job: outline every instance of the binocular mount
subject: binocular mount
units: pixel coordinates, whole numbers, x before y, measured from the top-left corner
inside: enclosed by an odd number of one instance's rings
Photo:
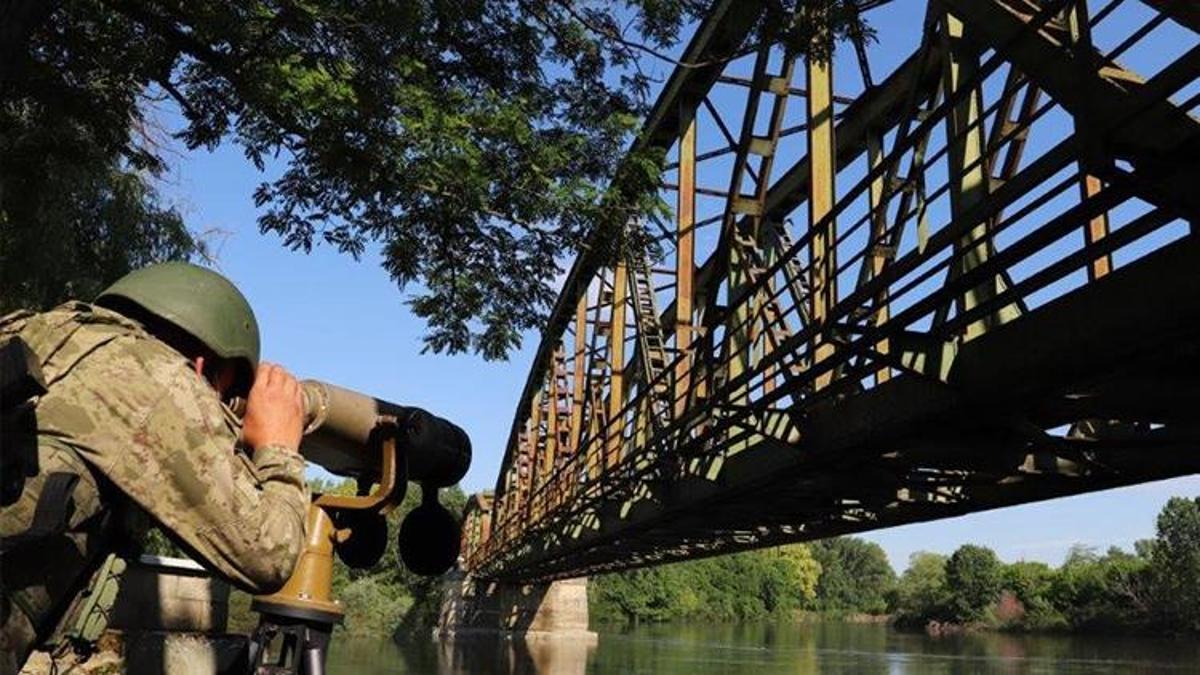
[[[437,501],[437,490],[458,483],[470,465],[471,449],[469,438],[460,427],[418,408],[403,407],[321,382],[305,381],[306,435],[301,451],[305,458],[338,474],[356,477],[359,495],[315,494],[306,516],[304,548],[291,577],[278,592],[253,599],[252,608],[260,614],[260,622],[252,637],[250,649],[251,672],[267,675],[322,675],[332,628],[343,620],[344,612],[332,592],[333,557],[335,553],[351,568],[368,568],[377,565],[386,551],[388,536],[387,515],[403,502],[409,480],[421,484],[421,504],[406,515],[398,535],[399,559],[414,573],[431,577],[451,569],[459,554],[460,522]]]

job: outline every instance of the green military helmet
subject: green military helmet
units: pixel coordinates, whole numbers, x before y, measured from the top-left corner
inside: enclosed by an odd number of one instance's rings
[[[168,262],[153,265],[131,272],[115,282],[96,298],[97,305],[120,307],[121,301],[131,302],[152,315],[166,321],[193,337],[222,359],[240,360],[247,369],[246,376],[251,377],[258,364],[260,352],[259,328],[253,311],[245,297],[227,278],[212,270],[185,262]]]

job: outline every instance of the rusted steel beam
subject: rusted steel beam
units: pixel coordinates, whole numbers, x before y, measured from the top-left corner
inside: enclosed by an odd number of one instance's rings
[[[717,79],[719,83],[730,84],[746,87],[756,86],[753,80],[742,77],[727,75],[723,75]],[[786,88],[786,92],[791,95],[801,97],[808,96],[807,89],[788,85]],[[847,105],[855,101],[855,97],[834,94],[833,101],[838,104]],[[785,85],[781,81],[777,86],[781,88]],[[770,86],[776,86],[775,83],[770,83]]]
[[[1200,168],[1194,160],[1200,150],[1200,122],[1175,106],[1168,96],[1200,78],[1200,47],[1194,47],[1147,81],[1100,54],[1095,55],[1095,68],[1085,77],[1074,61],[1064,58],[1066,48],[1059,35],[1047,30],[1029,31],[1024,14],[1013,6],[1016,0],[940,0],[944,6],[974,32],[975,38],[1013,63],[1087,128],[1092,139],[1103,143],[1104,154],[1129,161],[1142,177],[1138,182],[1139,196],[1149,202],[1172,207],[1194,220],[1200,220]],[[1094,172],[1104,179],[1111,166],[1096,166]],[[1037,5],[1033,0],[1022,0],[1022,6]]]
[[[947,98],[952,98],[964,87],[971,87],[945,118],[947,138],[954,139],[949,145],[950,203],[952,216],[958,219],[990,195],[986,156],[987,144],[985,130],[982,123],[983,100],[981,87],[978,81],[979,52],[966,27],[955,15],[945,14],[942,18],[944,23],[943,38],[947,43],[943,86]],[[966,232],[955,247],[956,265],[949,271],[954,277],[987,264],[995,245],[986,237],[988,222],[982,222]],[[959,312],[967,312],[1005,290],[1003,277],[998,273],[958,298]],[[1006,305],[997,312],[970,324],[966,330],[966,339],[972,339],[992,328],[1015,319],[1019,314],[1015,305]]]
[[[740,236],[738,221],[744,216],[753,221],[751,214],[761,215],[761,207],[755,199],[742,196],[742,186],[748,174],[757,183],[759,178],[748,165],[750,158],[750,145],[753,139],[761,95],[761,89],[753,88],[747,92],[742,119],[742,126],[736,143],[737,151],[729,178],[729,186],[718,248],[713,257],[725,256],[724,274],[713,277],[705,291],[708,304],[706,318],[716,317],[713,309],[717,301],[717,288],[723,275],[730,297],[741,293],[750,282],[745,272],[750,263],[743,258],[743,247],[734,245],[732,240]],[[749,365],[749,348],[751,341],[748,323],[750,314],[748,307],[742,304],[728,313],[718,371],[724,368],[724,377],[738,378]],[[766,67],[771,55],[769,46],[763,45],[758,48],[754,66],[754,79],[761,81],[766,79]],[[731,402],[738,404],[744,403],[747,390],[743,389],[731,396]]]
[[[616,264],[614,273],[612,309],[609,339],[609,351],[610,367],[607,424],[603,465],[606,470],[613,467],[620,461],[624,432],[623,420],[619,419],[626,402],[626,378],[625,337],[627,314],[628,282],[628,269],[626,263],[622,261]]]
[[[809,275],[810,318],[819,329],[828,321],[830,310],[838,301],[837,282],[837,225],[833,209],[836,199],[835,179],[837,175],[832,92],[833,82],[833,59],[810,58],[806,64],[808,92],[806,103],[809,180],[808,220],[810,229],[815,230],[810,248]],[[832,356],[834,340],[831,332],[823,329],[817,331],[810,349],[814,366]],[[813,385],[819,391],[831,382],[833,375],[832,371],[818,377]]]
[[[567,451],[568,457],[575,457],[580,451],[580,442],[584,429],[584,405],[586,397],[587,375],[586,341],[587,319],[587,294],[583,293],[577,303],[574,325],[574,351],[572,387],[572,406],[570,422],[570,440]]]
[[[584,463],[584,479],[589,480],[599,477],[603,461],[606,408],[601,396],[603,382],[611,371],[608,349],[608,339],[604,334],[606,330],[611,330],[611,323],[606,327],[602,320],[606,309],[611,311],[611,297],[607,281],[608,269],[602,268],[596,276],[596,303],[591,308],[592,318],[589,322],[592,328],[588,360],[585,400],[587,412],[584,424],[587,431],[580,443],[579,451]]]
[[[678,143],[679,165],[678,173],[679,187],[676,206],[677,239],[676,246],[676,297],[674,309],[675,335],[675,345],[680,354],[690,355],[693,338],[693,284],[695,269],[695,206],[696,150],[697,144],[695,110],[691,109],[689,114],[681,117],[681,130]],[[682,415],[686,405],[686,394],[689,390],[692,361],[690,357],[683,359],[677,364],[674,379],[673,397],[676,415]]]
[[[545,398],[545,390],[543,381],[543,387],[536,392],[532,405],[532,413],[527,422],[526,449],[528,470],[525,472],[523,493],[524,501],[523,509],[531,520],[536,520],[539,514],[533,512],[534,495],[539,485],[539,478],[538,463],[539,455],[538,448],[541,437],[542,411]]]
[[[718,0],[701,23],[679,59],[690,66],[675,68],[655,103],[631,149],[661,148],[665,150],[675,141],[678,131],[680,106],[685,104],[696,105],[703,99],[723,70],[728,59],[736,53],[763,12],[764,6],[760,0]],[[580,297],[586,295],[586,289],[598,270],[605,262],[592,252],[595,247],[585,247],[584,252],[575,259],[543,331],[545,338],[539,346],[517,406],[501,469],[509,463],[522,420],[528,413],[539,372],[543,371],[551,355],[554,341],[565,329],[572,316]]]
[[[1063,19],[1067,29],[1067,38],[1082,79],[1086,80],[1093,65],[1094,46],[1092,42],[1088,9],[1086,1],[1075,2],[1064,11]],[[1090,220],[1084,230],[1085,243],[1093,245],[1109,233],[1109,213],[1105,211]],[[1101,179],[1087,173],[1087,167],[1080,163],[1080,197],[1085,201],[1094,197],[1102,191],[1103,183]],[[1088,281],[1094,281],[1106,275],[1113,268],[1111,255],[1106,254],[1093,261],[1088,267]],[[1091,143],[1090,132],[1087,127],[1076,122],[1076,135],[1084,143]]]
[[[552,361],[554,368],[549,374],[548,393],[547,431],[543,456],[540,468],[542,484],[550,479],[555,467],[559,451],[558,443],[561,436],[560,431],[562,422],[560,418],[559,402],[563,392],[559,388],[560,369],[565,367],[562,343],[556,349]]]
[[[1085,233],[1085,240],[1088,245],[1094,244],[1109,234],[1109,219],[1106,211],[1089,220]],[[1092,261],[1088,268],[1089,281],[1094,281],[1108,274],[1112,269],[1112,259],[1111,254],[1105,254]],[[1100,193],[1103,187],[1101,180],[1093,175],[1082,175],[1080,183],[1081,197],[1085,200],[1093,198]]]
[[[879,176],[871,182],[869,190],[869,206],[872,212],[870,241],[879,246],[883,244],[889,228],[885,188],[886,172],[881,172]],[[873,171],[881,168],[883,160],[883,134],[873,134],[867,139],[868,153],[868,170]],[[886,323],[890,317],[890,309],[888,293],[885,288],[873,300],[873,322],[877,327]],[[871,279],[879,276],[884,270],[887,257],[879,254],[869,255],[869,259],[863,263],[864,269],[869,269]],[[875,381],[877,385],[890,380],[891,370],[885,365],[875,372]],[[890,342],[886,337],[875,344],[875,350],[882,355],[889,354]]]

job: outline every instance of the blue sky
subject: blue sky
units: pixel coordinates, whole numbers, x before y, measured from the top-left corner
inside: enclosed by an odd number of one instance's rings
[[[380,267],[373,250],[357,262],[323,245],[308,255],[287,250],[276,236],[258,234],[252,191],[263,178],[235,147],[226,145],[215,151],[177,152],[172,171],[161,186],[163,195],[182,209],[194,231],[206,238],[216,258],[216,267],[234,281],[254,305],[263,333],[263,358],[283,364],[299,376],[322,379],[405,404],[422,406],[463,426],[474,441],[475,459],[463,485],[468,492],[493,487],[514,411],[538,338],[532,334],[508,362],[486,362],[474,356],[420,355],[423,324],[407,310],[403,295]],[[1168,496],[1200,494],[1200,477],[1195,476],[881,531],[864,536],[881,544],[899,571],[916,550],[948,552],[967,541],[991,546],[1006,560],[1027,559],[1059,563],[1071,544],[1130,546],[1135,539],[1153,536],[1154,518]],[[895,3],[873,17],[879,34],[877,79],[911,50],[917,34],[917,3],[907,0]],[[168,131],[180,127],[178,115],[166,108],[160,119]],[[1194,42],[1196,36],[1185,31],[1172,34]],[[1113,23],[1136,21],[1136,16]]]

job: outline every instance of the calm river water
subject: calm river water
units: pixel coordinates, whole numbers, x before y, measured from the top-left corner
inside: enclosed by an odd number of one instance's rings
[[[659,674],[674,675],[847,673],[914,674],[1003,673],[1200,673],[1200,644],[1190,640],[1084,636],[1024,636],[989,634],[936,638],[893,631],[885,626],[830,622],[793,624],[683,625],[652,626],[622,631],[600,631],[599,644],[593,647],[575,641],[529,646],[506,642],[475,640],[439,644],[426,640],[399,646],[387,641],[337,640],[329,656],[329,672],[371,675],[389,673],[444,675],[484,675],[494,673],[509,675]]]

